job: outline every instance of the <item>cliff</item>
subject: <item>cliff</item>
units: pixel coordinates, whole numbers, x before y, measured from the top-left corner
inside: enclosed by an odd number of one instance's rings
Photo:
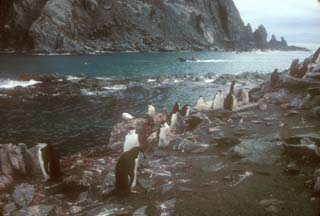
[[[17,1],[2,0],[1,4],[0,49],[27,50],[37,52],[74,52],[78,53],[100,51],[164,51],[187,50],[251,50],[256,48],[263,49],[271,48],[266,40],[266,30],[261,26],[253,33],[250,25],[245,26],[235,5],[232,0],[179,0],[175,1],[163,0],[60,0],[27,0]],[[278,49],[286,49],[288,45],[272,47]]]

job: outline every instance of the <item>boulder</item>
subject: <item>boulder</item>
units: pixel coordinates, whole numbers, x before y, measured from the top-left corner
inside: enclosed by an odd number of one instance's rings
[[[8,175],[1,175],[0,173],[0,192],[7,190],[8,190],[12,187],[14,182],[12,177]]]
[[[53,206],[49,205],[39,204],[41,205],[36,205],[24,208],[17,211],[13,212],[12,216],[56,216],[56,213]]]
[[[13,194],[13,199],[17,206],[22,207],[27,207],[32,201],[34,196],[35,190],[34,186],[26,183],[23,183],[16,186],[14,191]]]
[[[292,136],[284,139],[284,145],[286,153],[295,158],[300,160],[313,161],[320,161],[320,137],[318,134],[314,134],[310,133],[311,134],[307,134]]]
[[[162,215],[171,216],[175,215],[174,213],[176,202],[176,198],[175,198],[168,200],[158,205],[158,207],[161,213],[159,214]]]

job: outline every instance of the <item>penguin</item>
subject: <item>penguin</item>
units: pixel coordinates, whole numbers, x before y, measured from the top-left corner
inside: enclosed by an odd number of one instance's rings
[[[184,131],[185,127],[185,123],[180,113],[178,111],[177,113],[173,113],[171,117],[170,128],[171,131],[174,131],[178,133],[182,133]]]
[[[234,95],[235,81],[232,81],[231,83],[229,92],[224,101],[224,109],[227,110],[231,111],[237,108],[238,106],[237,100],[235,96]]]
[[[130,120],[134,118],[133,116],[128,113],[122,113],[122,118],[125,120]]]
[[[190,115],[191,108],[188,104],[186,105],[179,111],[181,115],[186,117]]]
[[[118,161],[117,162],[115,169],[115,181],[116,179],[115,188],[116,192],[120,195],[129,195],[133,186],[134,180],[136,178],[136,174],[135,172],[137,165],[136,161],[137,161],[140,152],[144,153],[141,147],[134,147],[127,151],[122,153]]]
[[[165,122],[161,127],[160,130],[158,146],[159,148],[163,148],[168,147],[170,140],[170,134],[171,134],[169,125]]]
[[[204,100],[202,96],[201,95],[198,99],[196,106],[196,109],[200,111],[203,110],[209,110],[211,106]]]
[[[214,110],[223,109],[224,107],[224,95],[221,90],[218,90],[218,91],[215,96],[214,100],[212,104],[212,109]]]
[[[178,102],[176,102],[173,108],[172,113],[175,113],[180,111],[180,103]]]
[[[247,90],[245,89],[240,89],[237,93],[237,101],[238,105],[244,105],[249,104],[249,94]]]
[[[42,144],[38,144],[38,153],[37,153],[39,165],[43,176],[45,181],[52,180],[58,180],[61,176],[60,166],[59,159],[59,155],[54,150],[52,146],[53,145],[48,144],[40,143]]]
[[[279,85],[280,80],[280,76],[278,70],[279,69],[275,69],[271,76],[271,87],[272,89],[276,89]]]
[[[152,117],[156,115],[156,111],[154,106],[151,104],[149,105],[148,106],[148,110],[147,114]]]
[[[136,131],[135,129],[131,129],[127,135],[126,135],[124,144],[123,148],[123,152],[125,152],[129,151],[133,148],[135,147],[139,147],[139,138],[137,133],[136,135]],[[139,158],[137,158],[135,162],[136,164],[134,171],[134,177],[132,185],[132,187],[135,187],[136,185],[137,167]]]

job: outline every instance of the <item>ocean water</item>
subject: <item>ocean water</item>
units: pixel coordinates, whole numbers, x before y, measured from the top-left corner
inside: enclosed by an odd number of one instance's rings
[[[90,77],[132,77],[174,75],[178,75],[191,73],[201,75],[209,73],[224,74],[222,73],[235,74],[246,72],[257,72],[267,73],[271,72],[276,68],[282,70],[287,69],[294,58],[303,59],[311,54],[311,52],[293,52],[273,51],[265,52],[258,51],[254,52],[246,52],[242,53],[230,52],[198,52],[194,54],[198,61],[194,62],[190,61],[186,62],[177,61],[179,57],[186,58],[191,58],[193,54],[189,52],[181,53],[114,53],[95,55],[78,55],[74,56],[62,55],[42,56],[18,54],[0,55],[0,79],[5,74],[8,76],[18,75],[22,73],[26,73],[49,74],[56,73],[75,76],[84,75]]]
[[[115,53],[95,55],[82,55],[76,56],[62,55],[42,56],[22,54],[0,54],[0,143],[14,143],[23,142],[30,146],[40,142],[50,142],[63,152],[77,151],[90,146],[107,144],[112,126],[121,120],[121,113],[126,112],[138,117],[142,116],[146,113],[148,104],[153,102],[158,112],[166,108],[169,112],[176,100],[183,104],[195,105],[197,98],[201,95],[207,100],[212,100],[217,90],[227,91],[230,80],[237,80],[237,88],[250,88],[267,79],[264,73],[270,73],[276,68],[283,70],[290,66],[292,59],[297,58],[301,60],[311,55],[311,52],[262,52],[258,51],[250,53],[202,52],[195,53],[198,62],[179,62],[178,57],[191,58],[192,53]],[[244,75],[238,75],[244,72],[249,72]]]

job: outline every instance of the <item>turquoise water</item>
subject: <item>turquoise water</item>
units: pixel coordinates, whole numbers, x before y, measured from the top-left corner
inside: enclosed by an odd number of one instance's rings
[[[209,73],[213,73],[220,74],[224,73],[237,74],[243,72],[260,72],[264,73],[271,72],[276,68],[283,70],[289,68],[292,59],[297,58],[302,60],[311,54],[311,52],[289,52],[275,51],[263,52],[258,51],[254,52],[238,53],[232,52],[198,52],[194,54],[198,60],[197,62],[182,62],[178,61],[178,57],[191,58],[192,53],[117,53],[94,55],[88,55],[70,56],[66,55],[60,56],[42,56],[18,54],[4,54],[0,55],[0,78],[3,78],[4,74],[12,76],[24,73],[30,73],[47,74],[58,73],[64,75],[85,75],[89,77],[107,77],[111,76],[120,77],[130,77],[153,76],[189,74],[190,73],[202,75]]]

